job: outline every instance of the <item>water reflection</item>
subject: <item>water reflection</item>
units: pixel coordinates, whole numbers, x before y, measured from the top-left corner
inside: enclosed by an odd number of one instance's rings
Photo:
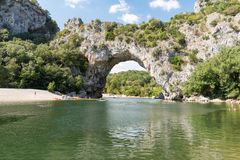
[[[11,116],[0,116],[0,126],[6,124],[20,121],[24,120],[29,116],[22,116],[15,115]]]
[[[166,104],[151,100],[129,99],[111,99],[105,102],[91,101],[57,102],[17,106],[0,107],[0,113],[14,113],[20,115],[35,115],[14,123],[7,123],[7,125],[0,125],[0,156],[4,159],[45,159],[104,159],[153,159],[170,160],[211,159],[215,160],[228,159],[237,159],[240,155],[239,151],[240,147],[240,139],[238,138],[240,133],[240,112],[235,112],[229,111],[227,107],[223,105],[218,106],[211,104],[200,105],[196,104],[172,103]]]

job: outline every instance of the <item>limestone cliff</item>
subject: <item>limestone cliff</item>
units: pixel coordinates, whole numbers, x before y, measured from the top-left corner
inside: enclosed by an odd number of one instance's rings
[[[15,36],[28,33],[30,36],[30,34],[36,37],[41,36],[47,39],[50,38],[59,30],[55,22],[52,20],[47,11],[43,10],[36,1],[26,0],[0,0],[0,29],[5,28],[9,29],[10,33]]]
[[[155,45],[146,47],[146,46],[140,44],[134,37],[139,34],[145,32],[140,29],[144,26],[133,26],[134,30],[129,33],[120,34],[118,32],[129,26],[124,26],[120,24],[114,24],[117,29],[113,30],[112,34],[119,34],[115,38],[110,36],[111,40],[107,40],[107,38],[109,31],[106,26],[113,23],[103,22],[97,20],[85,25],[80,19],[73,19],[68,21],[65,26],[64,32],[61,37],[52,42],[52,45],[56,47],[60,44],[68,43],[71,35],[76,34],[81,37],[81,41],[79,43],[79,53],[84,55],[89,60],[89,67],[84,78],[84,86],[81,92],[81,96],[94,97],[100,97],[106,81],[107,76],[111,70],[117,63],[129,60],[133,60],[137,62],[149,72],[163,88],[165,92],[165,97],[171,99],[176,99],[181,98],[181,94],[182,86],[187,80],[191,74],[197,63],[204,61],[208,59],[218,52],[222,47],[233,46],[240,42],[240,13],[236,13],[229,15],[225,13],[224,14],[213,10],[213,12],[204,15],[204,13],[194,13],[178,15],[165,25],[170,28],[174,26],[184,37],[184,41],[176,48],[176,43],[174,40],[174,35],[161,40],[153,41]],[[171,59],[174,57],[181,57],[181,66],[176,70],[173,66]],[[197,61],[191,59],[197,59]]]

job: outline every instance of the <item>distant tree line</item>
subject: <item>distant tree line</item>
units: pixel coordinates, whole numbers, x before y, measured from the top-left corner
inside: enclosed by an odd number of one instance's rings
[[[107,93],[116,95],[120,95],[135,96],[148,97],[159,96],[162,91],[162,88],[156,82],[149,74],[149,73],[142,71],[129,71],[125,72],[122,72],[108,75],[106,86],[104,92]]]

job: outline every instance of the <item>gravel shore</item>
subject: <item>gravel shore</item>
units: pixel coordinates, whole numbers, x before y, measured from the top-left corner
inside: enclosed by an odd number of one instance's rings
[[[62,97],[49,92],[44,90],[26,89],[6,89],[0,88],[0,103],[9,102],[23,102],[40,101],[46,101],[57,100],[61,100],[62,98]]]

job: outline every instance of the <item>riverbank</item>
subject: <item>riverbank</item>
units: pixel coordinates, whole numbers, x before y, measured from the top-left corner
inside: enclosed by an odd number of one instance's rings
[[[63,95],[57,95],[49,92],[45,90],[29,89],[8,89],[0,88],[0,103],[9,103],[26,102],[43,101],[47,101],[66,100],[78,100],[82,98],[76,97],[67,96]],[[240,105],[240,100],[236,100],[230,99],[226,100],[216,99],[210,99],[206,97],[200,96],[191,96],[193,97],[185,98],[184,97],[183,102],[200,103],[225,103],[235,105]],[[152,97],[129,96],[123,95],[122,95],[103,94],[103,98],[137,98],[148,99],[152,99]],[[169,103],[169,100],[165,100],[163,101],[168,101]]]
[[[212,99],[202,96],[193,96],[189,97],[186,97],[182,99],[182,102],[197,103],[225,103],[235,105],[240,105],[240,100],[230,99],[225,100],[219,99]],[[134,96],[118,95],[107,94],[103,94],[103,98],[136,98],[151,99],[155,99],[152,97],[146,97]],[[170,102],[170,101],[174,102],[173,100],[169,100],[167,99],[162,101],[166,101]]]
[[[221,99],[211,99],[207,97],[201,96],[193,96],[189,97],[185,97],[183,100],[184,102],[188,102],[201,103],[225,103],[235,105],[240,105],[240,100],[232,99],[223,100]]]
[[[6,89],[0,88],[0,103],[17,102],[24,102],[41,101],[47,101],[62,100],[62,96],[57,95],[44,90],[28,89]]]

